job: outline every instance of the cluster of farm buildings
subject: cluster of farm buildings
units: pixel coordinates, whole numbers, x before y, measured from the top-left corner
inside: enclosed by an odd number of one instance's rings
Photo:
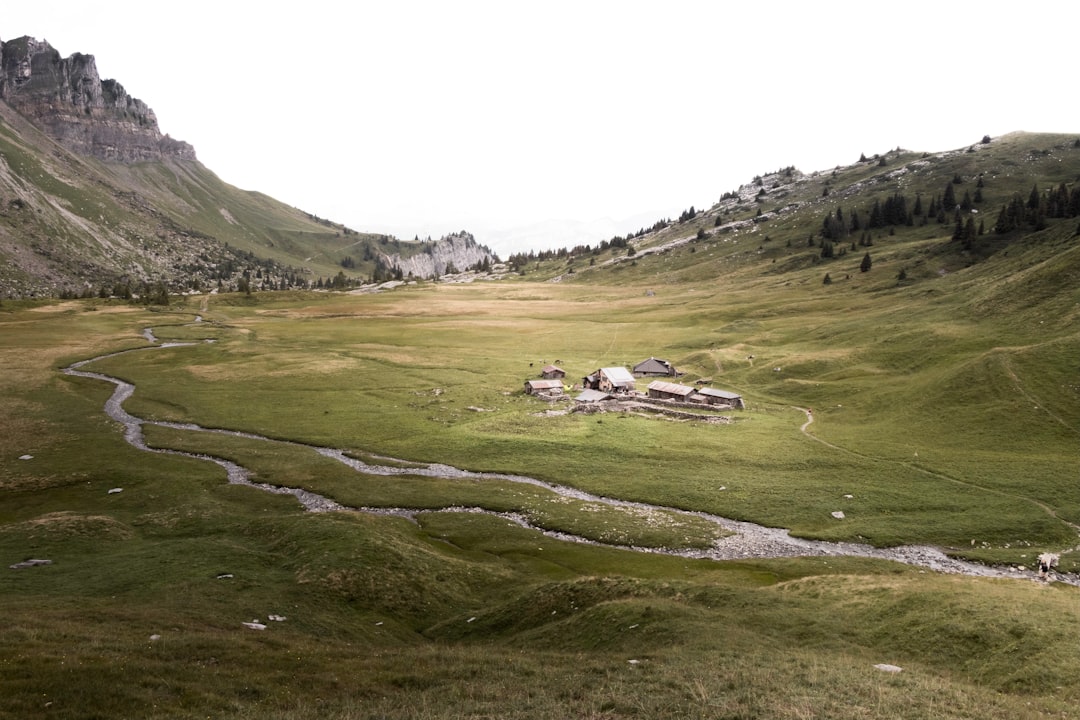
[[[651,357],[628,369],[621,366],[601,368],[582,378],[580,392],[574,399],[579,403],[593,403],[622,398],[643,398],[738,409],[744,409],[743,399],[738,394],[709,387],[693,387],[659,379],[651,380],[643,394],[635,388],[637,381],[644,378],[677,377],[681,375],[668,361]],[[541,368],[540,378],[526,381],[524,390],[528,394],[550,399],[564,398],[569,387],[565,385],[566,371],[557,365],[551,364]]]

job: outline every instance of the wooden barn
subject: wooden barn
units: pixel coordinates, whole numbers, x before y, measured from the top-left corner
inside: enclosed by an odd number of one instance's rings
[[[729,407],[737,409],[744,409],[744,404],[740,395],[730,392],[706,387],[697,390],[697,394],[702,398],[704,402],[710,405],[716,405]]]
[[[545,379],[563,379],[566,374],[565,370],[555,365],[550,364],[545,366],[541,369],[541,377]]]
[[[639,363],[633,367],[632,374],[636,377],[676,377],[680,374],[668,361],[652,357]]]
[[[526,394],[533,395],[560,396],[564,394],[564,386],[562,380],[558,379],[533,379],[525,382],[524,390]]]
[[[696,392],[694,388],[679,384],[657,380],[652,382],[647,386],[648,396],[655,399],[664,399],[686,401]]]
[[[583,379],[583,388],[598,390],[611,393],[626,393],[633,392],[635,388],[635,380],[632,374],[624,367],[609,367],[599,369]]]

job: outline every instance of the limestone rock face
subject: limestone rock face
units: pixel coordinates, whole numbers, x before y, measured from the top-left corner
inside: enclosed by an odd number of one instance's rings
[[[394,270],[400,270],[404,277],[427,278],[439,277],[449,273],[463,272],[485,262],[492,263],[497,261],[496,256],[487,248],[477,243],[472,234],[463,231],[446,236],[432,243],[425,243],[423,251],[403,259],[399,254],[383,255],[382,264]]]
[[[131,163],[173,157],[195,159],[195,151],[190,145],[161,134],[154,112],[144,102],[130,96],[116,80],[100,80],[94,56],[77,53],[65,59],[46,42],[27,37],[0,43],[0,99],[34,122],[60,144],[74,152],[112,162]]]

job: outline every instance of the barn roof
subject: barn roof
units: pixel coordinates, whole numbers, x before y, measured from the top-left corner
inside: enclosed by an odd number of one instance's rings
[[[565,374],[565,371],[561,368],[557,366],[552,364],[548,364],[541,369],[541,373],[554,373],[556,372]]]
[[[702,395],[720,398],[730,400],[740,399],[741,396],[732,392],[710,388],[702,388],[697,391]]]
[[[597,390],[586,389],[579,394],[575,399],[576,401],[583,402],[598,402],[604,400],[610,399],[612,396],[608,393]]]
[[[600,372],[603,373],[612,384],[617,385],[629,384],[631,385],[635,383],[635,379],[629,370],[624,367],[611,367],[607,368],[601,368]]]
[[[653,374],[674,375],[675,371],[669,362],[664,360],[652,357],[641,362],[634,366],[633,372],[643,374]]]
[[[679,395],[685,397],[695,392],[694,388],[679,384],[658,380],[649,383],[647,389],[674,395]]]
[[[564,387],[562,380],[558,379],[533,379],[526,381],[526,385],[536,390],[561,389]]]

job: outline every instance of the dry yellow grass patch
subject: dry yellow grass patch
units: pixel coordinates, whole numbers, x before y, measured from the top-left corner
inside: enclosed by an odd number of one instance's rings
[[[47,422],[33,417],[43,409],[38,404],[24,401],[17,398],[7,397],[5,401],[5,411],[0,414],[0,448],[18,450],[21,454],[21,448],[25,447],[34,442],[40,442],[47,427]]]
[[[189,365],[184,367],[188,373],[198,378],[208,380],[230,380],[250,376],[251,372],[250,368],[238,367],[233,367],[221,365]]]
[[[269,377],[277,377],[297,375],[307,376],[340,372],[357,368],[361,363],[355,359],[339,357],[332,357],[328,358],[309,358],[302,362],[286,362],[276,369],[265,371],[262,375]]]
[[[372,359],[403,365],[421,365],[427,362],[429,357],[403,352],[402,347],[372,343],[349,344],[348,350],[362,353]]]
[[[25,348],[0,350],[0,365],[4,370],[0,375],[0,393],[7,395],[14,389],[22,392],[40,387],[56,374],[55,365],[63,358],[70,357],[78,352],[78,347],[67,346],[60,348],[50,348],[34,347],[31,351]]]
[[[47,313],[51,314],[71,311],[75,311],[83,309],[83,305],[81,301],[69,301],[67,302],[60,302],[53,304],[43,305],[38,307],[30,308],[27,312],[42,313]]]
[[[99,515],[87,515],[66,511],[49,513],[30,520],[3,526],[0,531],[5,534],[23,536],[33,539],[54,539],[68,537],[77,537],[110,540],[123,540],[132,538],[134,534],[131,528],[109,516]]]

